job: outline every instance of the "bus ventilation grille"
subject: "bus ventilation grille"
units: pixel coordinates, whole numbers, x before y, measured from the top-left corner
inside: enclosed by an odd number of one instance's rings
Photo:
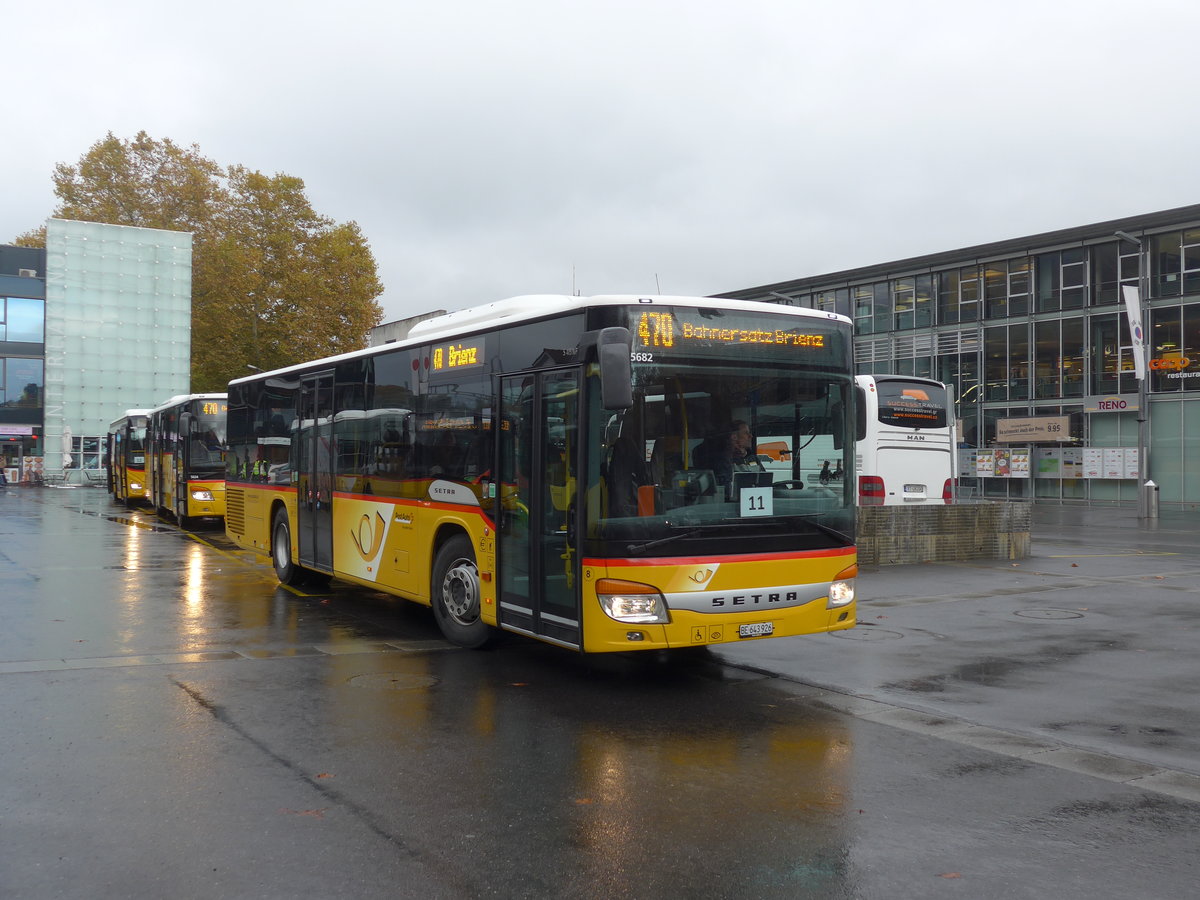
[[[226,525],[231,533],[244,534],[245,530],[245,491],[240,489],[227,489],[226,500]]]

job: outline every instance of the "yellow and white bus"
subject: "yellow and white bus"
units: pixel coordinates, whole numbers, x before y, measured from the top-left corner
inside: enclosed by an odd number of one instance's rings
[[[838,448],[844,468],[853,469],[854,390],[851,321],[840,315],[759,303],[693,298],[536,296],[508,300],[423,321],[403,341],[235,380],[229,386],[226,532],[236,544],[269,555],[282,583],[335,577],[430,605],[446,638],[464,647],[482,646],[499,628],[585,652],[680,648],[842,630],[855,625],[855,499],[852,489],[806,484],[806,447]],[[788,444],[788,471],[765,468],[752,448],[763,437]]]
[[[130,409],[108,426],[106,438],[107,489],[114,500],[128,506],[146,500],[146,437],[150,410]]]
[[[192,519],[204,517],[223,517],[225,513],[225,460],[227,399],[224,393],[178,395],[151,411],[148,432],[148,496],[154,509],[173,515],[180,527],[188,527]]]

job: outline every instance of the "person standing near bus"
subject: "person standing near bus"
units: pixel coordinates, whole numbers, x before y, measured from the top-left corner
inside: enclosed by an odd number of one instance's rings
[[[828,485],[833,475],[830,468],[830,461],[825,459],[819,474],[819,480],[822,485]]]

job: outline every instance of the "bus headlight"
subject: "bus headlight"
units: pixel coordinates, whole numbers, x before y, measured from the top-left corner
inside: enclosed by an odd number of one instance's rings
[[[196,501],[211,502],[213,499],[213,494],[208,490],[192,490],[191,495],[192,499]]]
[[[832,609],[848,605],[855,600],[855,588],[857,572],[857,566],[852,566],[840,572],[835,580],[831,582],[828,595],[827,608]]]
[[[130,491],[141,491],[143,488],[143,484],[136,482],[130,482],[129,487]]]
[[[657,589],[648,585],[614,579],[600,579],[596,585],[597,596],[605,613],[615,620],[626,623],[655,624],[664,624],[669,622],[665,599]]]

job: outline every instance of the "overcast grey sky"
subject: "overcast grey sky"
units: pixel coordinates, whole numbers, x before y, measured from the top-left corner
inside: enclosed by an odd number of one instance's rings
[[[42,223],[55,205],[50,175],[56,162],[74,162],[109,131],[127,140],[140,131],[198,148],[216,162],[299,176],[319,214],[360,224],[379,264],[386,321],[438,308],[457,309],[524,293],[637,293],[710,294],[1199,202],[1196,180],[1200,119],[1193,104],[1200,5],[1191,0],[1016,0],[986,4],[960,0],[661,2],[655,0],[280,2],[214,0],[184,7],[153,0],[58,1],[9,9],[5,48],[7,137],[0,144],[0,243]]]

